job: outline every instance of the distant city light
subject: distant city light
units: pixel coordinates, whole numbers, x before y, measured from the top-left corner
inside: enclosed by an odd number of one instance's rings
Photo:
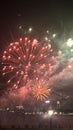
[[[8,111],[9,110],[8,106],[6,110]]]
[[[20,109],[24,109],[24,107],[22,106],[16,106],[16,108]]]

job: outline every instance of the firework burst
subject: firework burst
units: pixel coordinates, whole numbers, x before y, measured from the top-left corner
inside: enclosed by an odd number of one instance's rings
[[[34,85],[32,88],[32,93],[34,97],[38,100],[42,100],[41,101],[48,99],[49,94],[50,96],[50,90],[51,92],[50,88],[49,88],[47,83],[42,80],[38,80],[40,81],[34,83],[33,85]]]
[[[53,50],[52,51],[51,46],[49,43],[42,41],[40,42],[39,43],[37,39],[29,40],[27,37],[23,39],[21,37],[19,41],[19,42],[10,43],[10,44],[4,52],[3,54],[2,61],[3,68],[2,73],[3,71],[3,76],[5,76],[8,84],[14,88],[18,88],[22,86],[24,86],[28,83],[27,82],[40,79],[40,78],[47,79],[48,76],[49,78],[49,75],[52,71],[51,67],[54,61]]]

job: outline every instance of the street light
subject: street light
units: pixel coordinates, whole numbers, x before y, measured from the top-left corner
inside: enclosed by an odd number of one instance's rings
[[[45,103],[48,104],[51,102],[48,100],[46,100]]]
[[[52,116],[54,111],[52,110],[50,110],[48,111],[49,117],[50,121],[49,119],[50,125],[50,130],[52,130]]]
[[[57,101],[57,109],[60,109],[60,101]]]

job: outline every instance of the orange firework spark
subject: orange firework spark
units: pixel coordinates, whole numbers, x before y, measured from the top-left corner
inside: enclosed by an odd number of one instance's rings
[[[32,93],[34,97],[38,100],[42,100],[40,101],[46,100],[49,96],[51,90],[50,89],[46,83],[47,82],[39,81],[36,83],[35,84],[33,88],[32,86]]]
[[[7,50],[4,51],[2,59],[3,70],[1,71],[3,71],[3,75],[6,76],[7,82],[7,83],[12,85],[15,89],[16,88],[26,85],[26,83],[30,81],[30,80],[34,80],[34,79],[36,80],[41,78],[42,77],[46,79],[46,77],[49,73],[50,71],[50,67],[51,67],[54,60],[52,53],[53,53],[51,48],[51,44],[49,47],[49,44],[45,42],[45,44],[43,41],[39,42],[38,41],[37,39],[29,40],[27,37],[23,39],[21,37],[19,41],[19,42],[10,43],[10,44],[7,49]]]

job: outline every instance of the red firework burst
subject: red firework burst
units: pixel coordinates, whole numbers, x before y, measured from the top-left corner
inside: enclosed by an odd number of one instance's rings
[[[24,86],[31,80],[37,80],[41,78],[45,78],[49,76],[50,70],[52,73],[52,70],[50,69],[52,65],[54,60],[53,51],[51,48],[51,44],[50,46],[48,43],[41,41],[40,42],[36,39],[30,40],[27,38],[22,39],[22,37],[19,41],[19,42],[10,43],[10,44],[4,52],[3,54],[2,61],[3,68],[2,72],[3,70],[3,75],[6,76],[7,82],[7,83],[11,85],[15,88],[22,87],[20,86]]]

